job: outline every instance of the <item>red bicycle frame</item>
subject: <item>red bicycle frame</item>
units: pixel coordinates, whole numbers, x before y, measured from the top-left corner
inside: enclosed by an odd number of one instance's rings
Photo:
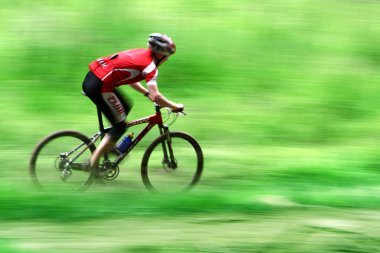
[[[160,134],[162,134],[164,129],[161,112],[159,106],[155,106],[156,112],[156,113],[157,114],[146,117],[139,119],[134,120],[126,123],[127,127],[129,128],[129,127],[145,123],[149,123],[148,124],[133,140],[124,153],[120,155],[116,162],[117,163],[119,162],[134,148],[143,138],[155,125],[158,125],[159,127]]]
[[[148,124],[139,134],[135,139],[136,143],[137,144],[150,130],[152,128],[156,125],[162,126],[163,122],[162,121],[162,116],[160,110],[160,109],[157,105],[156,107],[156,113],[157,114],[146,117],[128,122],[126,123],[127,127],[129,127],[145,123],[149,123]]]

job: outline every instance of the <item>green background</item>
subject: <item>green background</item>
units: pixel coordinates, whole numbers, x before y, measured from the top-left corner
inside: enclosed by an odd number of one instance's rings
[[[1,1],[0,5],[0,116],[1,150],[0,219],[4,226],[0,230],[0,249],[4,252],[71,252],[76,249],[85,252],[376,252],[380,249],[378,224],[380,215],[379,139],[380,119],[379,101],[380,85],[380,1],[310,0],[255,1],[251,0],[223,0],[102,1]],[[154,195],[145,192],[138,175],[141,156],[154,134],[141,143],[127,161],[118,182],[104,189],[95,187],[83,195],[58,192],[43,193],[34,190],[29,180],[28,167],[31,152],[39,140],[50,132],[65,129],[74,129],[89,135],[97,130],[95,109],[89,100],[80,94],[82,82],[92,59],[131,48],[146,47],[148,33],[164,32],[176,41],[177,53],[161,66],[158,80],[160,91],[171,100],[184,104],[188,115],[179,119],[171,129],[189,132],[200,142],[205,156],[205,171],[199,186],[188,194]],[[122,87],[135,101],[129,120],[154,113],[152,104],[128,87]]]

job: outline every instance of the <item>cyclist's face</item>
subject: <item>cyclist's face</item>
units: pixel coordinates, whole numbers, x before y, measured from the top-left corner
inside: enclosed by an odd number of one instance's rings
[[[167,56],[163,54],[156,53],[155,56],[156,62],[158,62],[158,63],[157,67],[158,66],[162,64],[166,61],[168,60],[169,56]]]
[[[163,56],[163,58],[161,58],[161,60],[159,64],[160,65],[167,61],[169,57],[170,56]]]

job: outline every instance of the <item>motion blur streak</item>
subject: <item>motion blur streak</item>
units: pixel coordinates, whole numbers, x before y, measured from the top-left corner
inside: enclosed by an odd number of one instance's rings
[[[76,1],[19,0],[15,1],[0,1],[0,116],[0,160],[2,164],[0,191],[0,252],[9,252],[127,252],[378,252],[380,247],[379,228],[380,188],[379,167],[380,111],[379,105],[380,83],[380,1],[304,0],[263,1],[241,0],[206,0]],[[83,194],[36,191],[31,185],[28,172],[30,154],[37,142],[50,132],[62,129],[73,129],[89,135],[97,130],[95,107],[79,93],[89,62],[99,57],[131,48],[146,47],[148,33],[161,32],[170,35],[177,44],[177,53],[161,67],[158,82],[160,89],[168,98],[185,105],[187,116],[178,120],[172,129],[190,132],[201,144],[205,157],[205,172],[199,185],[190,193],[165,196],[147,194],[140,181],[139,170],[142,154],[150,141],[141,143],[122,165],[118,181],[106,187],[95,186]],[[130,120],[154,113],[152,104],[128,87],[122,87],[135,101]]]

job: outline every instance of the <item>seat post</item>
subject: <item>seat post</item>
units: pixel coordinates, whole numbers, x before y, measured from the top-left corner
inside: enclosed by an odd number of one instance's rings
[[[102,116],[102,114],[100,109],[97,105],[96,109],[97,107],[97,114],[99,125],[99,129],[103,134],[104,132],[104,126]],[[83,91],[81,91],[82,95],[87,96],[87,94]]]
[[[104,132],[104,127],[103,123],[102,114],[100,109],[97,105],[97,113],[99,125],[99,129],[103,134]]]

